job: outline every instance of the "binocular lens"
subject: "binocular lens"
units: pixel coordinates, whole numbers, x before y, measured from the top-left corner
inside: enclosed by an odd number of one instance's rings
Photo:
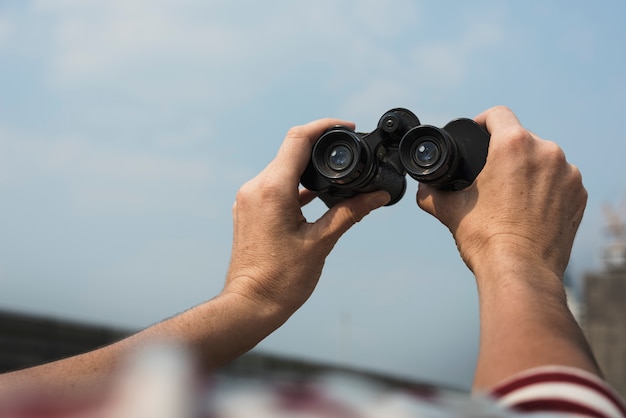
[[[312,163],[316,170],[321,176],[335,184],[347,184],[352,182],[359,177],[363,169],[363,148],[360,143],[360,138],[354,133],[342,127],[338,127],[330,130],[323,134],[318,140],[314,146],[312,153]]]
[[[426,168],[430,167],[434,165],[438,162],[441,155],[441,152],[438,145],[431,140],[426,139],[420,142],[416,142],[411,153],[416,164],[422,167]]]
[[[346,169],[351,166],[354,157],[352,151],[346,145],[340,144],[329,149],[326,159],[328,166],[332,169],[338,171],[342,171]]]
[[[399,154],[401,162],[410,176],[421,182],[428,182],[432,183],[450,171],[456,170],[456,159],[455,144],[444,130],[428,125],[421,125],[410,130],[402,139],[399,146]]]

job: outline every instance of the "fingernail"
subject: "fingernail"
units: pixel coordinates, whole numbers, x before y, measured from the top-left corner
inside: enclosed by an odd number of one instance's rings
[[[386,204],[391,200],[391,196],[387,192],[383,191],[381,191],[372,195],[368,202],[369,206],[370,209],[373,210],[382,206]]]

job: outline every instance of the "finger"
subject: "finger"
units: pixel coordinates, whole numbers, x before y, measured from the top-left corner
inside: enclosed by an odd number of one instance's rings
[[[304,125],[291,128],[287,134],[273,162],[271,163],[286,180],[298,181],[305,169],[310,159],[312,149],[315,142],[328,128],[338,125],[342,125],[354,130],[354,124],[349,122],[338,119],[327,118],[317,120]]]
[[[527,154],[530,147],[536,143],[536,137],[522,126],[514,113],[508,108],[504,106],[496,106],[482,113],[475,118],[476,122],[486,128],[491,136],[485,169],[491,165],[491,161],[502,159],[502,151],[509,157],[516,155]]]
[[[507,107],[503,106],[496,106],[485,111],[478,115],[475,119],[477,123],[485,127],[491,135],[509,129],[522,127],[516,115]]]
[[[334,244],[348,229],[361,220],[372,211],[388,203],[392,197],[385,191],[380,190],[372,193],[360,194],[345,200],[337,204],[327,211],[315,224],[317,229],[316,233],[319,238],[329,238]]]
[[[416,200],[419,207],[423,210],[432,215],[435,215],[435,206],[434,204],[436,189],[428,185],[423,183],[418,183],[418,191],[416,196]]]
[[[465,191],[457,191],[453,192],[440,190],[427,184],[420,183],[418,186],[418,191],[416,197],[418,206],[423,210],[441,221],[445,221],[450,210],[452,210],[458,206],[459,199],[461,198]]]
[[[303,188],[299,190],[299,199],[300,207],[302,207],[306,205],[316,198],[317,196],[314,192],[309,190],[305,188]]]
[[[418,192],[416,197],[417,203],[420,208],[440,221],[453,233],[457,228],[459,223],[462,219],[463,213],[475,206],[476,193],[475,192],[476,185],[474,184],[465,189],[457,191],[452,191],[440,190],[426,184],[420,183],[418,187]]]

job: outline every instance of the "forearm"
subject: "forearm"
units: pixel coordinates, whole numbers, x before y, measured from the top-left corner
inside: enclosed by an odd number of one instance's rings
[[[236,294],[226,293],[171,318],[154,325],[130,337],[118,342],[87,353],[27,369],[0,375],[0,399],[6,398],[12,393],[28,391],[42,391],[69,395],[78,392],[88,393],[99,390],[108,383],[121,363],[128,355],[144,346],[160,342],[171,342],[183,345],[193,352],[203,371],[210,372],[234,359],[252,348],[284,322],[290,314],[279,307],[266,304],[262,306]]]
[[[231,361],[248,351],[283,324],[293,312],[277,304],[265,300],[253,301],[237,293],[223,293],[214,299],[158,324],[137,335],[141,340],[163,339],[181,342],[193,351],[204,372],[210,372]]]
[[[474,385],[475,390],[486,390],[518,372],[543,365],[563,365],[583,369],[599,375],[600,372],[581,330],[568,308],[565,293],[560,277],[550,270],[541,268],[541,264],[535,264],[522,261],[507,260],[507,263],[495,262],[475,271],[479,291],[481,326],[480,347]]]

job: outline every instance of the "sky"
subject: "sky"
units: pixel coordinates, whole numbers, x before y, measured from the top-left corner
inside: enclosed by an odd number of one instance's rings
[[[568,273],[576,284],[585,272],[602,268],[601,251],[608,241],[604,204],[626,217],[624,102],[626,95],[626,2],[559,0],[546,2],[377,0],[252,2],[237,0],[56,0],[22,1],[0,0],[0,308],[122,328],[141,329],[213,297],[220,292],[230,257],[232,205],[238,188],[272,160],[289,127],[326,116],[354,121],[359,131],[370,132],[387,109],[405,106],[425,123],[440,126],[457,117],[472,117],[493,105],[508,105],[528,129],[559,144],[582,173],[589,196],[586,214],[576,240]],[[463,389],[471,386],[478,346],[478,302],[473,278],[461,261],[448,230],[415,205],[416,182],[409,178],[407,194],[399,203],[372,213],[343,237],[329,257],[316,293],[288,322],[255,349],[310,360],[339,364]],[[317,201],[304,209],[310,221],[321,215],[325,207]]]

